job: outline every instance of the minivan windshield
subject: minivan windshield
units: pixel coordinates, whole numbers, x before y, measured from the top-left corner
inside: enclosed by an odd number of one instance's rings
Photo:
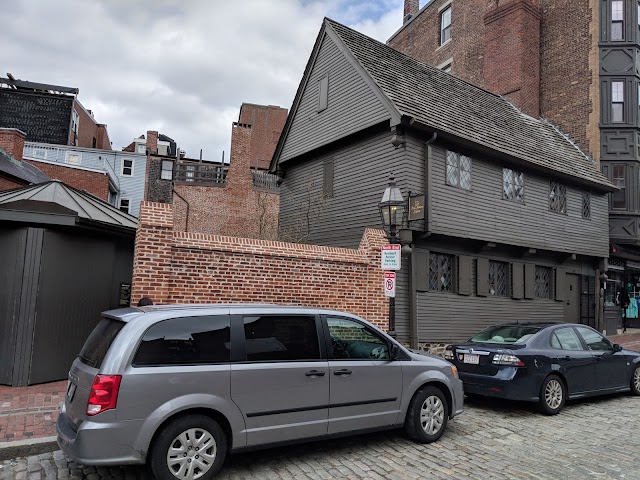
[[[536,333],[542,329],[538,326],[514,325],[503,325],[490,327],[482,331],[470,339],[471,342],[482,343],[505,344],[523,344]]]
[[[106,354],[113,341],[125,324],[126,323],[113,319],[103,317],[89,336],[78,356],[82,362],[91,367],[100,368]]]

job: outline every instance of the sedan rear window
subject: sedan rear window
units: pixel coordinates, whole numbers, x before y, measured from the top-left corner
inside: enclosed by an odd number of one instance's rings
[[[108,318],[103,318],[94,329],[86,341],[79,355],[80,360],[88,366],[96,368],[100,368],[106,354],[113,341],[125,324],[124,322]]]
[[[500,344],[521,344],[526,342],[533,335],[540,331],[541,327],[536,326],[514,325],[507,326],[496,326],[488,328],[479,333],[470,339],[470,342]]]

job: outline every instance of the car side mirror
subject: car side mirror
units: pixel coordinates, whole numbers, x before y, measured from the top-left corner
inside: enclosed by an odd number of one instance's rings
[[[613,347],[613,351],[614,353],[619,352],[623,350],[621,346],[618,344],[614,344]]]
[[[390,353],[390,359],[393,360],[397,360],[399,356],[399,347],[398,345],[394,343],[395,344],[391,344]]]

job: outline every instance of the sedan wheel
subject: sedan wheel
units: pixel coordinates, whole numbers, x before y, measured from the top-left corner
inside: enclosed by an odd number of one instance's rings
[[[177,419],[167,425],[158,435],[150,451],[150,465],[156,478],[163,480],[211,480],[222,466],[226,455],[227,447],[227,439],[225,433],[217,422],[211,418],[203,415],[189,415]]]
[[[405,430],[410,438],[417,442],[426,443],[430,443],[439,439],[445,431],[448,420],[448,405],[447,400],[443,393],[439,388],[432,386],[426,386],[417,391],[411,401],[407,413],[405,424]]]
[[[632,377],[631,384],[631,390],[634,395],[639,396],[640,396],[640,365],[638,365],[634,370]]]
[[[558,414],[565,404],[566,390],[564,384],[560,378],[554,375],[553,375],[546,378],[542,385],[540,394],[539,403],[542,412],[548,415]]]

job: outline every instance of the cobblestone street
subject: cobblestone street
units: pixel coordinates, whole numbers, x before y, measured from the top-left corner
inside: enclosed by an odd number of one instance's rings
[[[465,413],[451,422],[443,438],[437,443],[425,446],[412,443],[400,432],[389,432],[236,455],[229,458],[219,477],[223,479],[411,479],[426,478],[567,479],[640,479],[640,398],[623,395],[617,395],[569,403],[560,415],[547,417],[537,413],[527,404],[490,401],[468,401]],[[59,452],[1,462],[0,479],[32,480],[55,478],[118,479],[151,478],[142,467],[110,468],[83,467],[70,462]]]

